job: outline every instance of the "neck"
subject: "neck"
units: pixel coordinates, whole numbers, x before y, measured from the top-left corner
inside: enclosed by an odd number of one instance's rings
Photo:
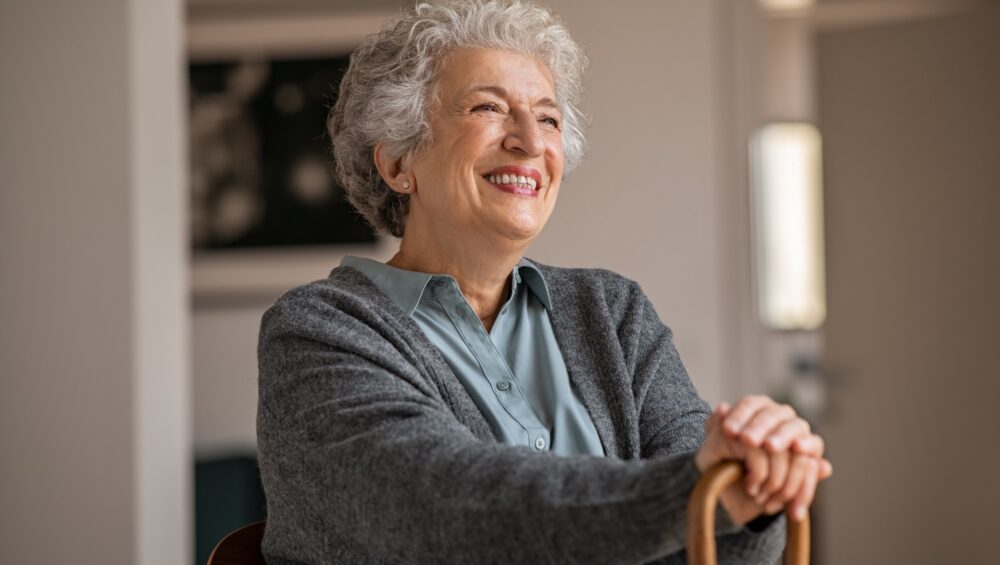
[[[414,271],[447,274],[455,278],[464,296],[489,331],[498,311],[509,294],[510,274],[522,256],[527,246],[516,243],[485,241],[481,238],[455,237],[432,237],[429,231],[408,223],[399,251],[387,263],[394,267]]]

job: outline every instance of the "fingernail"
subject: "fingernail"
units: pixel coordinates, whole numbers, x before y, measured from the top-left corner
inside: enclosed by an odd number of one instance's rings
[[[749,493],[751,497],[756,497],[758,496],[760,491],[760,487],[757,485],[751,485],[749,488]]]
[[[805,517],[806,513],[804,508],[800,507],[796,507],[793,512],[794,514],[794,518],[799,521],[802,521]]]

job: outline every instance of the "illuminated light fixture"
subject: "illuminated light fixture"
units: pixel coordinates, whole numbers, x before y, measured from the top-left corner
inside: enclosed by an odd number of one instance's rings
[[[820,134],[813,125],[805,123],[771,123],[757,131],[751,143],[751,180],[754,215],[753,222],[757,272],[759,314],[763,323],[769,328],[781,330],[810,330],[818,328],[826,318],[825,265],[824,253]]]
[[[815,5],[815,0],[758,0],[758,4],[763,10],[771,12],[795,12],[808,10]]]

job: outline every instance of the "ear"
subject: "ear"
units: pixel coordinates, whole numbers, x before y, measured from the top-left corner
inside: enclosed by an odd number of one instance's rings
[[[375,165],[380,175],[389,186],[393,190],[400,193],[410,193],[414,191],[415,185],[412,175],[408,170],[404,170],[402,158],[389,158],[383,144],[377,143],[374,149],[374,159]]]

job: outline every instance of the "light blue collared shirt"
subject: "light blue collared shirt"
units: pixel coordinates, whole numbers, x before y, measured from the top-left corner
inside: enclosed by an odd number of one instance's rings
[[[548,316],[548,310],[552,307],[546,282],[537,267],[523,257],[512,272],[511,294],[502,307],[491,330],[487,331],[460,291],[457,281],[451,276],[403,270],[369,259],[347,256],[340,265],[355,268],[365,275],[417,323],[453,370],[491,426],[497,438],[504,443],[527,446],[539,451],[549,450],[560,455],[605,455],[591,417],[571,387],[568,373]]]

